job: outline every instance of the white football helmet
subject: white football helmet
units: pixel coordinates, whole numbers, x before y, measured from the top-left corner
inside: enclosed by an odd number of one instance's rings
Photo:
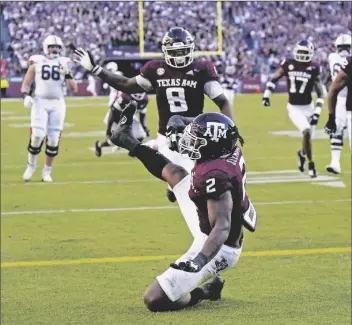
[[[118,66],[116,62],[110,61],[112,62],[107,63],[106,65],[106,69],[112,72],[116,72],[118,70]]]
[[[350,35],[348,34],[343,34],[339,36],[338,36],[334,44],[336,48],[338,54],[342,57],[346,57],[350,55],[351,53],[352,39]]]
[[[63,43],[60,37],[54,35],[50,35],[46,37],[43,43],[43,50],[46,56],[47,56],[52,59],[58,58],[61,54],[61,52],[63,49]]]

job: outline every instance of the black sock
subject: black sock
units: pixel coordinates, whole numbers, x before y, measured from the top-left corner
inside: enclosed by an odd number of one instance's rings
[[[140,160],[151,174],[160,179],[163,180],[162,176],[162,172],[165,166],[171,162],[159,152],[150,148],[150,147],[144,145],[138,144],[131,153],[132,155]]]
[[[191,295],[191,299],[188,305],[189,306],[193,306],[199,303],[199,302],[203,300],[204,296],[204,292],[203,292],[202,288],[196,288],[190,293]]]

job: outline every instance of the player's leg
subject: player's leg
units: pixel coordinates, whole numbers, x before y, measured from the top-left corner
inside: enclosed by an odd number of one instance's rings
[[[38,156],[41,151],[45,136],[46,136],[47,118],[47,113],[41,100],[35,98],[33,105],[31,109],[31,119],[30,138],[29,143],[27,149],[28,150],[27,167],[23,175],[23,179],[26,181],[29,181],[33,175],[36,169],[37,160]]]
[[[46,159],[44,167],[42,173],[42,180],[45,182],[52,182],[51,174],[53,162],[59,151],[59,145],[61,134],[63,129],[66,112],[66,106],[64,101],[56,101],[53,105],[54,109],[48,112],[48,127],[45,154],[46,152]]]
[[[343,141],[344,129],[346,125],[346,97],[341,97],[337,96],[336,113],[336,123],[337,129],[336,133],[330,135],[331,160],[331,164],[325,167],[327,171],[338,175],[341,171],[340,164],[340,160],[341,152],[343,145]]]
[[[102,154],[102,148],[105,147],[109,147],[110,145],[110,143],[108,141],[111,134],[111,128],[113,121],[113,112],[111,108],[110,108],[108,112],[106,114],[103,121],[107,126],[105,139],[101,140],[97,140],[95,143],[95,153],[97,157],[100,157]]]
[[[287,109],[288,109],[289,117],[295,126],[299,129],[303,136],[302,145],[302,149],[297,152],[298,162],[298,167],[301,172],[305,171],[304,170],[304,165],[307,157],[309,163],[308,165],[309,169],[309,174],[312,178],[317,176],[315,166],[313,159],[312,150],[312,137],[314,129],[312,127],[309,122],[308,117],[313,114],[313,108],[309,107],[312,105],[302,106],[297,106],[288,104]]]
[[[149,311],[158,312],[183,309],[194,305],[203,300],[212,300],[219,299],[224,282],[216,276],[234,266],[237,262],[242,251],[242,247],[236,249],[224,245],[214,259],[207,264],[204,268],[197,273],[190,273],[170,268],[157,278],[147,290],[144,296],[144,301]],[[180,258],[177,262],[193,258],[199,253],[207,237],[204,235],[195,240],[188,252]],[[199,286],[214,276],[213,280],[202,287]]]

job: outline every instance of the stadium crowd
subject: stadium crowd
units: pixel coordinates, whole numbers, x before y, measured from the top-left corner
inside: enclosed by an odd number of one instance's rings
[[[324,63],[329,52],[333,51],[333,41],[339,34],[348,32],[351,28],[351,2],[251,2],[223,2],[223,44],[224,54],[220,57],[212,57],[222,72],[228,71],[235,77],[268,74],[273,71],[283,56],[288,54],[297,40],[310,39],[316,47],[316,60]],[[10,75],[19,75],[26,69],[29,56],[35,53],[42,53],[42,39],[49,34],[57,34],[64,40],[67,55],[69,55],[73,44],[90,49],[98,63],[105,58],[108,50],[124,45],[136,46],[137,52],[139,39],[138,26],[138,2],[71,2],[67,3],[55,2],[29,2],[7,2],[3,4],[2,17],[7,25],[11,41],[6,47],[8,54],[8,67]],[[166,30],[173,26],[181,26],[187,29],[195,36],[196,50],[205,51],[213,51],[218,49],[216,2],[144,2],[144,15],[145,47],[147,51],[160,51],[160,42]]]

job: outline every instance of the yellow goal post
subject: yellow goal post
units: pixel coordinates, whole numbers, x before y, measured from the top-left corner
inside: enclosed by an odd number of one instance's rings
[[[218,0],[216,5],[217,9],[217,27],[218,51],[195,51],[194,54],[196,56],[208,56],[223,55],[223,48],[222,25],[222,0]],[[139,51],[141,57],[162,57],[164,53],[160,52],[145,52],[144,45],[144,23],[143,0],[138,0],[138,7],[139,29]]]

